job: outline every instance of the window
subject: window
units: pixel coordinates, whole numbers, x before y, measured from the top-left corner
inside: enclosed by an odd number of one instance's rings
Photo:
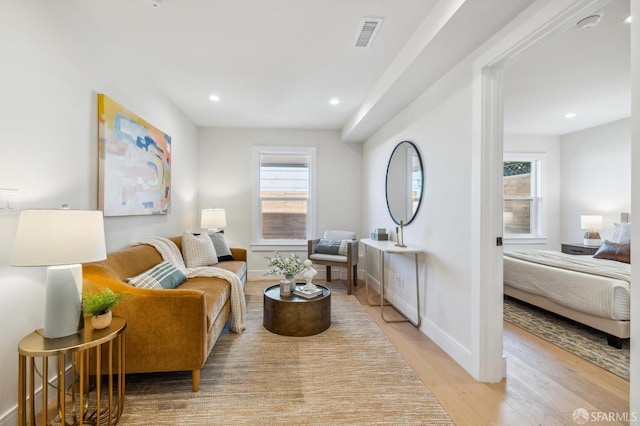
[[[285,148],[257,147],[254,150],[254,163],[257,169],[256,195],[254,203],[255,221],[255,245],[283,246],[292,245],[305,245],[315,228],[314,189],[315,148],[307,148],[289,147]]]
[[[542,237],[543,214],[542,191],[542,166],[543,154],[509,154],[505,153],[503,167],[503,212],[504,234],[505,238],[516,239],[520,238],[529,240]]]

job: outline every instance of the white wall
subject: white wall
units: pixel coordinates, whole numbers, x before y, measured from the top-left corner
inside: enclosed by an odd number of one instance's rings
[[[542,191],[546,214],[543,218],[543,233],[547,238],[545,244],[510,244],[505,241],[504,250],[533,249],[560,250],[561,239],[560,226],[560,204],[561,196],[560,173],[561,158],[560,151],[560,137],[553,135],[526,135],[504,134],[503,149],[505,153],[545,153],[542,172]]]
[[[603,215],[603,228],[600,232],[602,239],[612,236],[614,222],[619,222],[620,212],[629,212],[631,207],[631,138],[630,119],[628,118],[570,134],[561,136],[561,177],[562,193],[561,214],[562,242],[574,243],[582,241],[584,232],[580,228],[580,215],[589,214]]]
[[[230,245],[248,248],[248,266],[250,278],[263,279],[267,269],[265,258],[273,252],[251,251],[252,236],[252,150],[254,146],[299,146],[316,148],[316,193],[317,199],[316,236],[321,236],[325,229],[361,230],[360,222],[362,215],[362,145],[340,142],[340,132],[331,130],[236,129],[231,128],[201,128],[198,133],[199,147],[198,172],[199,208],[220,207],[226,208],[227,226],[225,233]],[[296,252],[302,257],[306,255],[306,245]],[[325,271],[320,267],[320,274]]]
[[[167,216],[105,218],[108,252],[156,233],[176,234],[195,223],[197,178],[194,166],[197,156],[196,127],[145,79],[135,73],[135,63],[105,43],[106,39],[55,2],[3,1],[0,5],[0,55],[2,62],[0,85],[0,188],[19,189],[22,208],[57,208],[66,202],[74,209],[97,209],[97,93],[104,93],[170,135],[173,143],[172,212]],[[0,348],[0,425],[16,425],[15,411],[17,400],[17,344],[23,336],[42,326],[45,268],[18,268],[8,266],[10,259],[17,222],[17,214],[0,216],[0,287],[3,293],[0,304]]]
[[[413,222],[407,226],[404,234],[405,244],[424,249],[427,254],[421,257],[419,278],[423,319],[422,329],[466,369],[471,370],[471,328],[470,265],[471,251],[469,246],[471,198],[471,70],[470,61],[464,61],[424,93],[364,143],[364,212],[363,231],[376,228],[394,229],[395,225],[388,214],[385,202],[385,175],[387,162],[396,144],[406,139],[415,143],[422,157],[425,175],[423,202]],[[411,315],[415,313],[415,282],[412,257],[394,255],[390,260],[388,272],[402,275],[405,281],[404,290],[394,301]],[[379,281],[376,271],[374,255],[369,257],[371,281]]]

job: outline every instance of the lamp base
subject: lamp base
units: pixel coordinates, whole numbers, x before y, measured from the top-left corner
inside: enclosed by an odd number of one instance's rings
[[[584,238],[583,243],[586,246],[600,246],[602,241],[598,238],[599,239],[590,239]]]
[[[45,301],[45,317],[43,334],[45,338],[58,338],[68,336],[76,333],[84,328],[84,322],[81,308],[82,276],[82,267],[79,263],[74,265],[52,266],[47,269],[47,281]]]

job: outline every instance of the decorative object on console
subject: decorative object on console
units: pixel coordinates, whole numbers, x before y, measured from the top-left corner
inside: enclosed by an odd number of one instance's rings
[[[48,266],[45,302],[44,338],[58,338],[74,334],[84,327],[81,309],[82,279],[82,267],[80,263],[104,260],[106,256],[103,215],[101,211],[62,210],[23,210],[20,214],[11,264],[15,266]]]
[[[82,311],[91,316],[91,323],[94,329],[102,329],[107,327],[111,324],[112,316],[111,309],[116,306],[118,302],[124,298],[126,294],[116,294],[110,288],[105,288],[104,291],[91,293],[83,293]]]
[[[601,238],[598,230],[602,229],[602,215],[581,215],[581,229],[585,230],[584,239],[584,245],[589,246],[599,246],[601,243]]]
[[[388,240],[388,236],[386,228],[378,228],[378,229],[371,233],[371,239],[378,241],[386,241]]]
[[[166,214],[170,211],[171,191],[171,137],[117,103],[103,94],[98,94],[99,184],[98,208],[104,211],[104,216],[114,216]]]

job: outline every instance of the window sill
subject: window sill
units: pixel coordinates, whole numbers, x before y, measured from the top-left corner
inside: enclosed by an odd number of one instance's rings
[[[251,246],[252,251],[257,252],[272,252],[277,251],[300,252],[307,252],[307,241],[302,241],[295,243],[291,242],[275,244],[277,243],[252,243]]]
[[[504,236],[503,241],[504,245],[515,245],[534,244],[538,244],[543,245],[547,243],[547,237],[508,237]]]

